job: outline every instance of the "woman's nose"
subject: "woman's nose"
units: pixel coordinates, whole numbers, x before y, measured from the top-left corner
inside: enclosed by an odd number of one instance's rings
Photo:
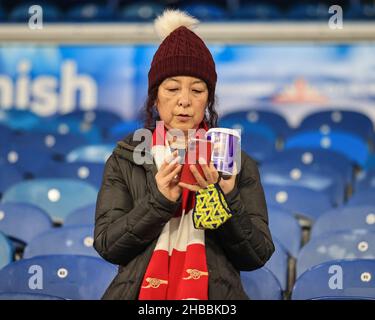
[[[181,107],[185,107],[183,108],[190,106],[191,102],[190,101],[190,97],[188,92],[182,92],[180,98],[179,96],[178,105]]]

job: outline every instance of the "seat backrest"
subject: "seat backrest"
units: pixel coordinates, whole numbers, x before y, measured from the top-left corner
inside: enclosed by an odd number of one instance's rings
[[[371,205],[371,206],[375,205],[374,188],[369,188],[365,189],[357,190],[348,201],[347,204],[351,206],[360,205]]]
[[[100,257],[93,247],[93,242],[94,226],[71,226],[69,227],[55,228],[40,235],[33,239],[26,247],[24,253],[24,258],[30,258],[35,256],[46,255],[66,254],[83,255],[98,257]]]
[[[16,166],[11,164],[0,164],[0,194],[4,193],[7,189],[13,185],[22,181],[23,181],[23,176]]]
[[[336,205],[341,205],[344,200],[344,194],[345,186],[344,179],[337,173],[327,168],[316,166],[307,167],[301,164],[275,162],[277,163],[270,163],[266,164],[262,163],[260,170],[263,183],[285,186],[302,186],[319,192],[323,192],[327,193]]]
[[[11,264],[0,270],[0,292],[13,293],[36,293],[50,295],[66,299],[81,300],[95,300],[100,299],[117,272],[117,268],[103,260],[98,258],[86,256],[64,255],[52,255],[50,256],[42,256],[20,260]]]
[[[111,154],[115,146],[114,144],[100,144],[98,145],[89,145],[77,148],[71,151],[66,157],[66,162],[73,162],[82,161],[98,163],[105,163]]]
[[[245,291],[249,298],[253,300],[282,300],[282,289],[279,282],[272,272],[263,266],[262,268],[253,271],[247,272],[241,272],[241,280]]]
[[[3,203],[12,202],[19,202],[20,200],[25,203],[36,205],[48,213],[53,220],[57,222],[62,222],[69,213],[79,207],[90,204],[96,201],[98,190],[91,185],[85,182],[71,179],[35,179],[33,180],[24,181],[14,185],[4,193],[2,200]]]
[[[357,299],[375,299],[375,260],[365,259],[357,259],[353,260],[334,260],[320,264],[314,267],[300,276],[295,283],[292,295],[292,299],[297,300],[316,299],[342,299],[346,298]]]
[[[284,292],[287,290],[288,268],[288,261],[289,257],[286,250],[278,240],[277,238],[273,237],[274,247],[275,245],[275,250],[273,254],[269,260],[264,266],[271,271],[275,276],[278,280]]]
[[[80,180],[88,183],[94,186],[95,188],[100,189],[104,170],[104,163],[82,162],[66,162],[62,161],[60,162],[55,161],[47,164],[42,172],[38,174],[38,178],[67,178]]]
[[[59,297],[41,294],[33,293],[0,293],[0,300],[66,300],[64,299]]]
[[[12,203],[0,203],[0,230],[9,237],[22,242],[28,243],[38,235],[52,228],[53,222],[47,213],[35,205],[23,203]]]
[[[372,169],[361,171],[356,177],[356,184],[355,189],[358,190],[363,190],[369,188],[375,188],[375,172],[374,168],[370,168]]]
[[[358,230],[344,231],[322,235],[318,238],[311,239],[300,251],[297,261],[297,276],[299,276],[308,269],[314,266],[330,260],[343,259],[375,259],[375,233],[366,230],[356,229]]]
[[[366,229],[370,231],[375,232],[375,206],[364,205],[366,206],[345,206],[334,209],[327,212],[320,216],[315,222],[312,229],[311,237],[316,238],[324,234],[328,233],[332,233],[340,231],[348,231],[354,229]]]
[[[347,131],[350,133],[355,134],[364,139],[364,142],[372,136],[373,129],[373,125],[371,119],[364,114],[358,112],[345,110],[331,110],[329,111],[323,111],[314,113],[309,115],[304,118],[300,126],[301,128],[312,129],[319,129],[323,130],[334,129],[339,129],[343,131]]]
[[[277,186],[263,183],[267,204],[273,206],[280,207],[294,214],[299,214],[307,217],[312,220],[314,220],[320,215],[333,207],[333,203],[329,196],[324,192],[320,192],[299,186]]]
[[[11,244],[7,237],[2,233],[0,231],[0,269],[4,267],[9,264],[12,260],[13,256],[13,249]]]
[[[94,225],[95,221],[96,202],[87,206],[82,207],[75,210],[67,216],[67,217],[64,222],[65,227],[66,226],[71,225]]]
[[[295,165],[299,164],[308,167],[313,167],[317,166],[320,167],[329,168],[331,171],[339,173],[344,179],[347,184],[352,183],[353,181],[353,167],[351,162],[343,155],[332,150],[326,149],[297,148],[296,148],[289,149],[283,150],[274,154],[274,157],[263,163],[266,164],[271,163],[288,163],[291,165]]]
[[[286,140],[285,145],[285,149],[300,147],[319,148],[330,149],[346,156],[349,160],[362,167],[366,165],[367,160],[369,156],[369,148],[365,142],[357,136],[350,133],[338,131],[333,131],[328,134],[324,134],[318,131],[304,131],[295,134]]]
[[[252,109],[253,110],[241,111],[233,112],[225,114],[219,120],[225,122],[238,122],[242,124],[250,123],[253,124],[261,124],[266,125],[273,129],[277,134],[279,136],[285,136],[289,134],[290,130],[288,123],[285,118],[281,115],[275,112],[271,111]]]
[[[292,257],[296,258],[300,249],[302,236],[301,228],[296,218],[289,212],[280,208],[268,206],[269,220],[269,225],[271,232],[272,236],[275,236]]]

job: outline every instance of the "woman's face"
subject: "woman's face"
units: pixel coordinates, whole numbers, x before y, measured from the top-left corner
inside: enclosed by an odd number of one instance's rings
[[[179,129],[186,132],[189,129],[196,129],[203,120],[208,100],[208,89],[206,83],[200,79],[188,76],[176,76],[165,79],[160,85],[158,89],[158,93],[156,102],[156,106],[161,120],[164,121],[164,124],[167,129]]]

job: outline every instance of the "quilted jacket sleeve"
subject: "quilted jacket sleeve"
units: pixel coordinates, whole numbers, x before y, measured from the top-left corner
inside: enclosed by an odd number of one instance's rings
[[[262,267],[271,256],[274,251],[274,247],[268,224],[268,214],[263,189],[260,180],[259,172],[256,163],[248,156],[242,152],[242,165],[241,170],[236,179],[236,183],[235,187],[230,193],[225,196],[227,202],[233,213],[233,217],[214,231],[216,237],[228,258],[238,270],[253,270]]]
[[[161,194],[154,182],[150,184],[151,192],[147,193],[144,197],[135,203],[132,198],[123,178],[116,156],[113,153],[107,161],[104,172],[102,185],[97,198],[94,237],[94,246],[98,253],[105,259],[112,263],[116,264],[125,265],[144,250],[149,244],[159,236],[164,226],[170,220],[180,203],[170,201]]]

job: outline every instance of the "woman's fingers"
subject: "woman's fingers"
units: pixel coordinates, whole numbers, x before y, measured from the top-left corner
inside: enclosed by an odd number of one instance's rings
[[[159,169],[158,172],[160,172],[163,176],[168,173],[165,172],[165,171],[169,164],[170,164],[175,160],[178,158],[178,152],[176,149],[173,153],[167,156],[166,157]],[[180,157],[179,159],[176,161],[180,161]]]
[[[190,165],[190,170],[198,183],[201,186],[199,187],[205,188],[207,187],[209,183],[205,180],[199,172],[195,165]]]
[[[159,170],[159,171],[161,175],[162,176],[164,177],[168,175],[178,166],[179,166],[179,162],[181,158],[182,157],[178,156],[171,161],[165,166],[162,169],[162,165]]]
[[[181,181],[178,185],[183,188],[185,188],[191,191],[194,191],[195,192],[201,189],[201,187],[196,185],[187,184],[182,182]]]
[[[176,168],[163,178],[167,181],[166,182],[168,183],[181,171],[182,167],[182,165],[178,164]]]
[[[201,167],[206,179],[208,183],[211,183],[212,181],[212,174],[210,169],[206,162],[203,158],[200,158],[199,161],[199,163]]]

